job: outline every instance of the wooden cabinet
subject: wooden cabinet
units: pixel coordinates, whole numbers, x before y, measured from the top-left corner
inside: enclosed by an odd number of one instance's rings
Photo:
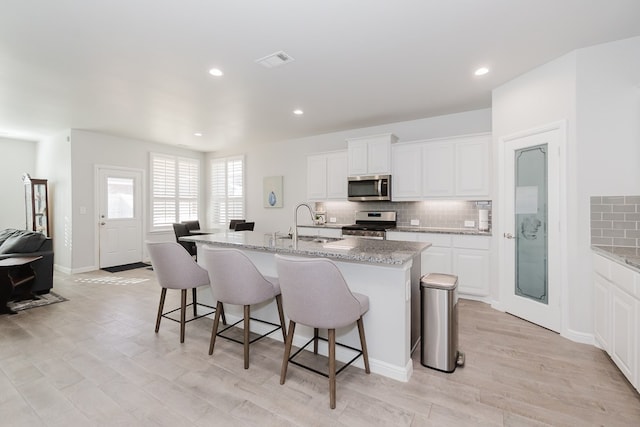
[[[391,144],[397,142],[397,137],[392,134],[383,134],[379,135],[347,139],[348,149],[348,172],[349,176],[362,175],[370,175],[391,174]]]
[[[307,196],[308,200],[347,200],[347,151],[341,151],[339,152],[325,153],[307,156]]]
[[[35,179],[30,177],[26,172],[22,178],[25,189],[25,201],[26,223],[26,229],[39,232],[50,238],[48,199],[48,185],[46,179]]]
[[[597,344],[607,352],[615,364],[636,389],[640,391],[640,339],[638,335],[640,331],[640,274],[617,262],[593,253],[593,266],[594,336]]]
[[[431,247],[422,252],[421,263],[421,275],[429,273],[441,273],[454,274],[458,276],[458,291],[462,296],[483,298],[490,295],[490,272],[491,236],[458,235],[434,233],[395,232],[387,232],[387,240],[412,241],[418,241],[432,243]]]
[[[490,197],[490,183],[489,179],[491,135],[485,134],[481,135],[422,141],[394,145],[392,149],[392,163],[393,189],[392,196],[394,201],[412,201],[444,197],[451,198]]]

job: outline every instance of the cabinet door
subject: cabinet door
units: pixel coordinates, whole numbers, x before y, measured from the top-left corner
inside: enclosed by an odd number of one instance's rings
[[[454,196],[454,144],[450,142],[444,143],[430,143],[424,144],[422,152],[422,192],[424,196],[429,197]]]
[[[469,142],[461,142],[456,144],[456,164],[455,168],[456,172],[456,177],[455,181],[456,185],[455,193],[459,196],[485,196],[489,195],[489,159],[490,137],[483,137],[479,139]]]
[[[347,200],[348,158],[346,151],[340,153],[328,154],[326,160],[326,198],[334,200]]]
[[[453,270],[458,276],[458,287],[459,293],[481,296],[485,296],[489,295],[489,252],[485,250],[453,248]]]
[[[385,138],[375,139],[368,142],[367,149],[367,173],[374,175],[381,174],[391,174],[391,143],[388,137]]]
[[[422,193],[422,157],[421,159],[422,147],[420,144],[409,144],[405,145],[397,145],[392,148],[392,198],[394,201],[401,200],[407,201],[416,200],[420,200]]]
[[[421,259],[421,275],[433,273],[453,274],[452,257],[452,249],[448,247],[431,246],[431,247],[422,252]]]
[[[610,305],[610,284],[601,276],[596,273],[594,276],[594,334],[595,338],[602,349],[610,353],[610,318],[611,314]]]
[[[367,170],[367,141],[362,140],[348,141],[348,172],[350,176],[357,175],[366,175],[368,171]]]
[[[612,332],[611,341],[611,357],[621,371],[630,382],[634,382],[636,371],[635,363],[636,339],[635,299],[625,292],[619,289],[615,286],[611,286],[611,293]]]
[[[327,198],[327,159],[326,155],[314,155],[307,157],[307,198],[310,200],[323,200]]]

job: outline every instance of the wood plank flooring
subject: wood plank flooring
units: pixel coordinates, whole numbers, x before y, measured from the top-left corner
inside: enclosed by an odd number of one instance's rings
[[[113,274],[100,271],[69,276],[56,272],[54,290],[70,301],[0,317],[0,424],[10,426],[140,425],[249,426],[566,426],[640,426],[640,397],[603,352],[589,345],[576,344],[549,331],[476,302],[460,300],[460,347],[466,354],[466,366],[449,375],[425,368],[419,364],[419,351],[414,354],[414,375],[406,384],[350,367],[337,377],[337,409],[329,410],[328,379],[290,365],[286,385],[278,384],[283,344],[267,338],[251,346],[251,368],[243,370],[241,345],[218,339],[213,357],[207,354],[212,319],[204,318],[187,324],[185,344],[179,344],[179,323],[163,320],[159,334],[153,332],[160,291],[152,271],[141,269]],[[179,291],[168,292],[165,308],[179,306]]]

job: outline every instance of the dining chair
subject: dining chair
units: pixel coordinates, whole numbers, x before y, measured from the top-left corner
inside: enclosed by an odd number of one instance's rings
[[[236,224],[234,230],[237,231],[253,231],[254,229],[255,222],[244,222]]]
[[[182,221],[182,224],[185,224],[186,227],[189,232],[191,232],[191,230],[198,230],[201,228],[200,225],[199,220],[195,220],[191,221]]]
[[[180,240],[180,237],[188,236],[192,236],[187,227],[185,223],[174,223],[173,228],[176,240],[176,242],[182,246],[189,254],[193,256],[197,256],[197,248],[195,242],[185,242]]]
[[[247,221],[244,219],[232,219],[231,221],[230,219],[229,228],[231,230],[235,230],[235,228],[238,223],[243,223]]]

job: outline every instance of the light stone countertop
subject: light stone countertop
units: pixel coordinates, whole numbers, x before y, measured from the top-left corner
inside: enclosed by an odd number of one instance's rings
[[[329,239],[325,242],[300,240],[295,244],[291,239],[284,236],[279,236],[274,240],[272,233],[266,233],[251,231],[243,231],[241,232],[225,232],[213,234],[182,237],[181,240],[205,244],[210,243],[216,246],[233,247],[240,249],[245,249],[294,255],[331,258],[337,260],[361,263],[376,264],[402,265],[410,261],[424,250],[430,247],[431,243],[392,241],[354,238],[336,239]]]
[[[434,227],[413,227],[401,226],[388,229],[387,231],[398,232],[412,232],[425,233],[448,234],[469,235],[488,236],[492,235],[491,231],[480,231],[474,228],[456,228]],[[335,229],[339,229],[346,225],[352,225],[350,224],[343,224],[327,223],[325,224],[303,225],[299,225],[299,227]]]
[[[601,246],[597,245],[592,245],[592,250],[597,253],[622,265],[630,268],[635,271],[640,273],[640,248],[636,247]]]

